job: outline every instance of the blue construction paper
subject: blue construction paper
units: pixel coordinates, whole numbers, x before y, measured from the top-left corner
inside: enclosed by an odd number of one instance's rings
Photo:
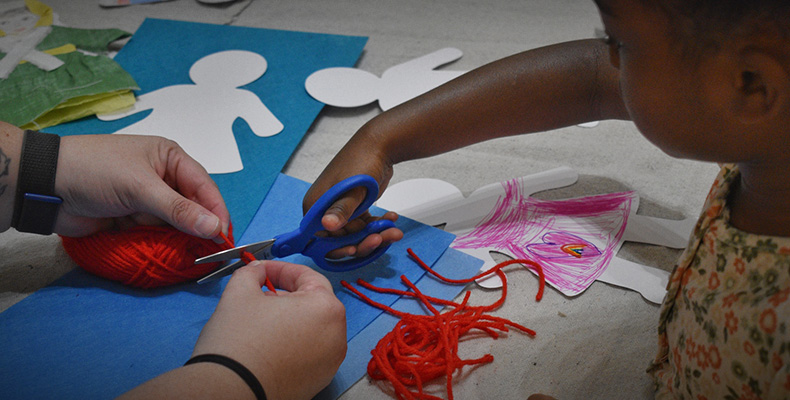
[[[112,398],[166,371],[182,365],[188,358],[201,329],[215,308],[228,277],[208,285],[184,284],[164,289],[146,290],[132,288],[94,276],[77,269],[11,307],[0,315],[0,398],[54,398],[63,399]],[[376,263],[359,270],[347,272],[345,278],[353,283],[359,276],[379,286],[397,287],[400,274],[407,274],[415,282],[423,275],[413,270],[414,262],[405,255],[405,247],[412,247],[430,266],[445,253],[454,236],[445,232],[402,218],[398,223],[407,235]],[[251,241],[271,238],[271,234],[293,229],[301,219],[301,200],[309,184],[280,174],[244,238]],[[349,325],[349,340],[354,340],[365,327],[381,315],[380,311],[364,304],[344,289],[337,289],[337,295],[345,303]],[[352,369],[337,378],[347,387],[364,375],[364,370]],[[476,261],[465,265],[475,271],[481,265]],[[387,296],[382,302],[392,304],[397,297]],[[346,358],[352,364],[365,363],[368,355],[363,361]],[[330,279],[336,284],[341,277],[330,273]],[[303,259],[310,266],[313,262]]]
[[[10,399],[108,399],[113,398],[162,373],[180,366],[189,358],[200,331],[211,315],[219,299],[221,288],[192,285],[182,285],[166,289],[151,291],[136,290],[92,275],[78,268],[0,314],[0,397]]]
[[[255,52],[265,57],[269,67],[260,79],[241,88],[255,93],[267,107],[284,125],[283,131],[271,137],[257,137],[242,119],[237,119],[232,126],[245,169],[236,173],[212,175],[219,187],[228,206],[237,235],[242,235],[277,176],[324,105],[310,97],[304,88],[305,79],[315,71],[330,67],[350,67],[355,64],[367,41],[365,37],[345,36],[154,19],[146,19],[114,59],[136,80],[140,87],[139,95],[176,84],[192,84],[188,72],[194,62],[206,55],[225,50],[245,50]],[[150,109],[116,121],[104,122],[92,117],[47,129],[48,132],[64,135],[101,133],[111,133],[141,120],[150,114]]]

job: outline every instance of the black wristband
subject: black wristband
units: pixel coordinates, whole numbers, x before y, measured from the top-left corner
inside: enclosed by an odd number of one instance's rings
[[[190,358],[184,365],[188,365],[201,362],[210,362],[222,365],[230,369],[241,377],[253,392],[258,400],[266,400],[266,395],[262,386],[252,372],[240,363],[226,356],[215,354],[203,354]]]
[[[48,235],[52,233],[62,199],[55,195],[55,183],[60,141],[60,136],[28,130],[24,134],[22,149],[20,159],[14,208],[11,225],[18,231]]]

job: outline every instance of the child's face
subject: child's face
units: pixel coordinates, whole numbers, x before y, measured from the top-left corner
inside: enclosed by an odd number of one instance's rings
[[[595,0],[599,7],[602,19],[609,39],[612,64],[620,70],[620,86],[625,104],[633,121],[645,137],[671,156],[711,161],[737,161],[726,158],[734,151],[726,146],[727,126],[721,117],[726,110],[725,97],[717,94],[726,86],[724,74],[720,73],[721,54],[705,55],[693,60],[683,56],[683,46],[670,34],[670,20],[662,11],[646,7],[642,2],[631,0]]]

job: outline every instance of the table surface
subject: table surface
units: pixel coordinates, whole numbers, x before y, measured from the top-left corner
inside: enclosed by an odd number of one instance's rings
[[[524,50],[563,41],[592,37],[595,28],[602,26],[592,0],[557,0],[431,1],[339,0],[239,1],[210,6],[191,0],[181,0],[119,8],[100,8],[97,0],[44,0],[58,15],[62,25],[83,28],[120,28],[133,33],[146,17],[370,37],[357,67],[378,75],[389,67],[445,47],[462,49],[464,56],[443,69],[465,71]],[[456,399],[500,398],[520,400],[537,391],[565,399],[607,398],[622,399],[652,398],[652,383],[645,371],[657,348],[656,331],[659,307],[644,300],[638,293],[597,282],[581,295],[570,298],[549,287],[539,304],[534,299],[538,281],[529,272],[511,272],[508,302],[494,313],[537,330],[535,339],[514,333],[498,340],[483,338],[461,342],[460,354],[467,359],[489,353],[495,357],[494,363],[465,371],[453,380]],[[402,163],[396,166],[393,182],[424,177],[446,180],[467,195],[481,186],[568,165],[580,173],[579,182],[569,187],[536,194],[539,199],[560,199],[628,190],[638,191],[641,199],[638,214],[675,219],[697,216],[717,169],[715,165],[671,158],[647,142],[630,122],[604,120],[595,128],[570,127],[543,133],[492,140],[435,157]],[[56,236],[44,237],[8,231],[0,234],[0,312],[74,268]],[[310,183],[356,130],[381,111],[376,104],[352,109],[325,107],[282,172]],[[618,256],[669,271],[680,251],[656,246],[625,243]],[[391,399],[391,390],[365,377],[341,397],[345,399]],[[472,304],[488,304],[499,298],[499,291],[470,286]],[[443,397],[444,381],[430,384],[429,389]]]

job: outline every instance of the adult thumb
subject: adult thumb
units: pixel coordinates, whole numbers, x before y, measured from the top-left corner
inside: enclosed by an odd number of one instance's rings
[[[180,231],[202,238],[209,239],[217,237],[221,230],[221,223],[218,217],[197,203],[184,197],[162,181],[146,198],[148,212],[160,218]]]

